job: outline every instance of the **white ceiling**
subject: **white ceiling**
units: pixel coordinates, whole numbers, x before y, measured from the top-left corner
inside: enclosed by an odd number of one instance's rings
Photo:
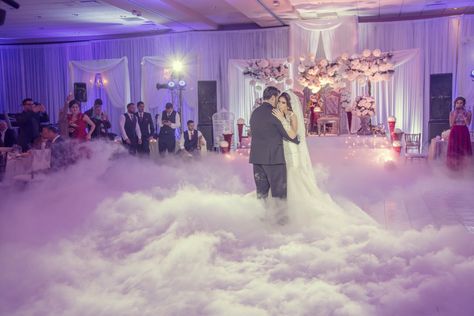
[[[61,41],[102,38],[109,36],[202,30],[211,30],[246,27],[269,27],[286,25],[291,19],[306,19],[339,15],[357,15],[361,21],[392,20],[458,14],[474,14],[474,0],[263,0],[15,0],[22,6],[17,11],[0,1],[0,8],[7,10],[6,22],[0,29],[0,42],[6,43],[13,42]]]

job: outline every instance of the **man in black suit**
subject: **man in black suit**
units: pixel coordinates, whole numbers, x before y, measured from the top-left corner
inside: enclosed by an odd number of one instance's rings
[[[137,113],[138,123],[140,127],[142,139],[142,143],[138,147],[138,153],[148,154],[150,153],[149,142],[152,138],[152,136],[155,132],[154,124],[151,113],[145,112],[145,106],[143,101],[139,101],[137,104],[138,111]]]
[[[0,123],[0,147],[11,147],[17,143],[16,140],[16,135],[14,130],[9,128],[8,129],[8,125],[5,121],[1,120]]]
[[[251,114],[250,123],[252,138],[251,142],[250,161],[253,165],[254,178],[259,199],[267,199],[270,188],[273,198],[286,199],[287,191],[287,180],[286,165],[283,147],[283,138],[298,144],[299,142],[296,137],[292,139],[287,133],[281,123],[276,117],[272,115],[272,110],[276,107],[278,98],[280,92],[277,88],[270,86],[265,89],[263,93],[263,104],[255,109]]]
[[[49,118],[46,112],[44,105],[39,104],[35,106],[31,98],[27,98],[22,101],[23,108],[23,112],[19,114],[16,118],[16,120],[19,126],[19,132],[18,143],[22,148],[23,152],[28,151],[31,147],[31,145],[34,141],[40,134],[40,124],[43,122],[48,122]]]
[[[140,128],[138,124],[138,119],[136,115],[136,108],[134,103],[128,103],[127,106],[127,112],[122,115],[120,119],[120,128],[123,141],[124,145],[128,148],[130,154],[135,155],[138,147],[142,142],[142,137]]]

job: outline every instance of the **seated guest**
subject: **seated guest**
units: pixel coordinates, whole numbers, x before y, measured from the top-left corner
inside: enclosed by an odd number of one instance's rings
[[[142,144],[138,148],[138,152],[146,154],[150,154],[149,142],[152,138],[153,133],[154,134],[155,130],[151,113],[145,112],[145,107],[144,102],[140,101],[137,103],[138,111],[137,115],[138,123],[140,127],[142,139]]]
[[[162,112],[160,124],[159,141],[159,151],[162,156],[165,152],[174,153],[176,148],[176,137],[175,133],[176,129],[180,127],[181,124],[179,112],[174,111],[172,103],[167,103],[165,107],[165,111]]]
[[[8,129],[8,125],[6,121],[0,120],[0,147],[11,147],[17,143],[16,138],[15,132],[13,129],[9,128]]]
[[[472,113],[465,108],[466,102],[465,98],[461,97],[457,97],[454,102],[455,109],[450,113],[449,120],[451,128],[448,145],[447,158],[447,163],[448,167],[454,170],[460,169],[463,165],[465,159],[472,156],[472,149],[469,130],[468,127],[470,125],[472,117]]]
[[[92,134],[92,138],[108,138],[108,129],[111,128],[111,124],[106,114],[102,110],[102,99],[96,99],[92,108],[84,113],[91,118],[95,125],[95,128]],[[89,125],[89,130],[91,127]]]
[[[22,147],[23,152],[28,151],[35,139],[39,136],[40,132],[40,124],[43,122],[48,122],[49,118],[46,113],[45,106],[43,105],[34,106],[33,100],[30,98],[25,98],[22,103],[23,108],[23,112],[19,114],[16,118],[19,128],[18,144]]]
[[[189,120],[187,123],[187,130],[183,132],[183,136],[180,140],[180,149],[183,150],[192,155],[198,153],[201,149],[201,145],[203,141],[203,136],[201,132],[195,129],[195,124],[193,120]]]
[[[134,102],[127,105],[127,112],[122,115],[120,119],[120,128],[124,145],[128,148],[130,154],[136,154],[138,145],[142,145],[142,137],[140,127],[138,123],[138,119],[135,114],[136,110]]]
[[[75,139],[82,141],[90,140],[94,131],[96,126],[88,116],[80,112],[80,104],[77,100],[73,100],[69,102],[70,114],[67,115],[68,124],[69,128],[69,137]],[[90,127],[89,132],[86,131],[87,125],[91,126]]]
[[[48,146],[51,150],[51,170],[57,170],[61,168],[66,166],[71,163],[71,156],[68,145],[60,135],[58,129],[51,125],[46,127],[45,128],[45,134],[48,139]]]
[[[40,136],[33,142],[32,148],[35,149],[43,149],[48,148],[48,141],[49,141],[48,137],[49,129],[48,131],[48,126],[43,126],[41,130]]]

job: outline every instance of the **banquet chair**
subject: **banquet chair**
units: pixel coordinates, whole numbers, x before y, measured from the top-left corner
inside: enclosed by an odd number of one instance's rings
[[[338,135],[340,134],[340,94],[336,93],[335,91],[331,91],[324,97],[323,114],[317,119],[318,135],[321,135],[321,129],[324,136],[325,134],[326,136],[327,124],[331,124],[331,133]]]
[[[415,159],[426,159],[427,155],[423,154],[421,151],[421,133],[409,134],[405,133],[404,135],[405,143],[405,159],[408,160],[412,161]]]

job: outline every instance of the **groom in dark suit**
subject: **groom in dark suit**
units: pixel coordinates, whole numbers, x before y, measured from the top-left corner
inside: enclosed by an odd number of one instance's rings
[[[254,176],[258,199],[267,199],[270,188],[273,198],[286,199],[287,191],[287,174],[283,146],[283,138],[298,144],[299,142],[297,138],[290,138],[280,121],[276,117],[272,115],[272,111],[276,106],[280,92],[276,87],[268,86],[263,93],[263,104],[255,109],[251,115],[250,122],[251,136],[252,134],[250,157],[250,162],[253,166]]]

